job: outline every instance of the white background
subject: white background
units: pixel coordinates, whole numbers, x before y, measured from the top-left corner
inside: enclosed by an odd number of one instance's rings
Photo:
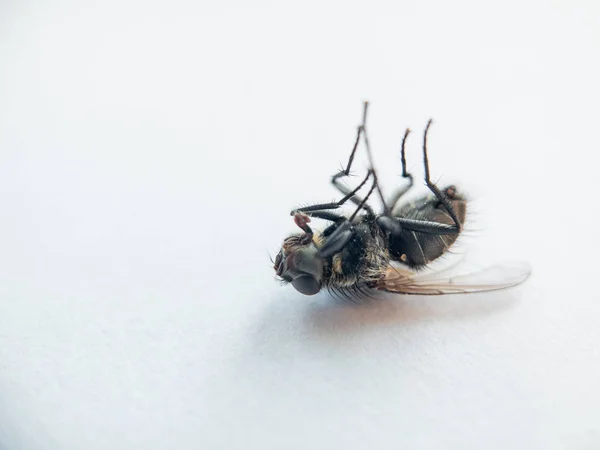
[[[211,7],[200,2],[29,2],[0,2],[0,449],[314,449],[600,449],[600,295],[598,291],[598,178],[600,81],[598,5],[592,1],[414,2],[252,2]],[[458,182],[474,201],[469,236],[471,254],[488,260],[527,259],[535,271],[526,284],[507,292],[432,298],[395,296],[358,306],[341,303],[324,294],[309,298],[276,284],[269,257],[294,228],[288,211],[299,204],[337,198],[327,179],[347,158],[365,99],[371,100],[369,127],[376,161],[388,193],[398,181],[400,139],[410,125],[409,166],[420,180],[420,144],[426,119],[434,117],[429,146],[433,176],[443,182]],[[356,173],[364,171],[364,158],[357,159]]]

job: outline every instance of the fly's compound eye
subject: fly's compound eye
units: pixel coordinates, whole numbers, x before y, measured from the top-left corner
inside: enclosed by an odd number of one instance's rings
[[[291,283],[294,288],[299,292],[305,295],[314,295],[319,292],[320,288],[320,284],[315,277],[308,275],[301,275],[293,280]]]

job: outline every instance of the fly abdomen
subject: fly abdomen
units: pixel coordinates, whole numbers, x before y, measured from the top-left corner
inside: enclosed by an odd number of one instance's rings
[[[446,252],[457,240],[459,233],[437,234],[407,230],[403,230],[399,233],[394,233],[390,235],[388,244],[391,258],[402,262],[411,267],[420,267],[432,262]],[[450,225],[454,223],[443,204],[434,197],[427,196],[405,205],[394,213],[395,217],[422,221],[435,222],[446,225]],[[456,192],[456,188],[451,186],[443,190],[462,225],[466,216],[466,200]]]

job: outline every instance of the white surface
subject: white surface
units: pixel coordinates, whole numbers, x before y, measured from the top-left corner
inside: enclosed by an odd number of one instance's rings
[[[12,3],[0,5],[0,449],[401,449],[600,449],[600,329],[597,256],[599,117],[598,8],[594,2],[423,2],[227,5],[218,10],[191,3],[114,2],[92,7],[76,2]],[[446,181],[459,181],[475,200],[470,252],[490,261],[517,257],[531,261],[535,275],[521,288],[498,293],[440,298],[398,297],[362,306],[344,305],[323,294],[309,299],[274,282],[269,257],[294,226],[287,212],[297,204],[336,198],[327,178],[347,157],[365,98],[371,100],[370,133],[376,160],[388,191],[399,175],[398,150],[404,127],[413,127],[408,164],[419,175],[421,131],[430,115],[436,119],[430,137],[432,173]]]

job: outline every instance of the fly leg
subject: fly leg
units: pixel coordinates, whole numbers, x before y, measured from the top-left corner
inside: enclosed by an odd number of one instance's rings
[[[339,191],[346,196],[350,195],[352,191],[348,187],[341,183],[341,179],[350,176],[351,167],[360,141],[361,136],[365,133],[366,120],[367,114],[368,102],[364,102],[363,117],[361,125],[357,129],[357,133],[354,145],[345,168],[332,176],[331,181],[332,185]],[[350,200],[357,205],[361,205],[363,199],[354,194],[349,197]],[[369,205],[364,204],[363,207],[371,216],[375,213]]]
[[[342,251],[355,234],[355,229],[353,223],[352,223],[355,217],[366,204],[366,202],[377,186],[377,180],[375,175],[373,172],[373,182],[369,191],[350,218],[339,222],[334,232],[330,235],[328,237],[324,245],[319,250],[320,256],[324,258],[331,256]]]
[[[405,143],[410,130],[406,130],[402,143],[401,159],[403,171],[402,176],[409,179],[409,185],[400,191],[396,192],[391,202],[386,202],[376,176],[372,154],[370,147],[366,126],[366,122],[368,106],[368,102],[364,102],[363,117],[362,123],[358,128],[357,134],[354,146],[350,155],[346,168],[333,176],[331,182],[338,190],[348,196],[350,192],[347,187],[340,183],[339,179],[344,177],[349,176],[351,166],[362,134],[364,140],[370,165],[370,170],[374,176],[374,185],[377,190],[382,203],[384,207],[384,213],[389,215],[391,210],[388,205],[394,206],[402,195],[404,195],[413,184],[412,175],[406,172]],[[363,201],[360,197],[354,195],[349,198],[355,203],[360,206],[359,210],[363,207],[370,215],[374,215],[372,208]]]
[[[354,189],[350,191],[340,200],[336,202],[312,205],[300,208],[294,210],[289,214],[294,215],[297,213],[306,213],[313,216],[317,217],[316,213],[329,210],[337,209],[343,205],[346,201],[350,200],[354,200],[358,198],[355,194],[365,185],[368,180],[372,175],[372,171],[368,171],[367,175],[363,181]],[[365,208],[364,201],[365,200],[361,200],[358,204]]]
[[[372,154],[370,147],[366,126],[366,117],[368,105],[368,101],[364,103],[363,124],[363,136],[370,166],[370,170],[373,174],[374,178],[374,188],[376,188],[384,208],[384,214],[389,214],[390,210],[389,206],[386,202],[379,184],[374,165]],[[367,211],[369,209],[365,208]]]
[[[391,217],[388,213],[377,218],[377,222],[381,228],[392,234],[399,236],[403,230],[406,230],[438,235],[450,235],[459,234],[462,230],[462,225],[457,215],[448,198],[455,194],[455,188],[452,186],[446,189],[446,195],[440,191],[438,187],[430,180],[430,173],[427,150],[427,134],[432,121],[430,118],[425,130],[423,144],[423,155],[425,178],[425,182],[427,186],[447,212],[454,224],[445,224],[434,221],[396,217]]]
[[[432,123],[432,119],[430,119],[427,124],[424,135],[423,144],[423,155],[425,178],[426,185],[436,197],[441,204],[446,209],[452,220],[457,233],[462,231],[462,225],[456,213],[449,200],[449,197],[454,196],[456,192],[456,189],[453,185],[446,189],[445,194],[443,194],[435,184],[430,179],[430,173],[427,149],[427,136],[429,128]]]
[[[402,142],[401,151],[402,178],[408,180],[408,184],[400,188],[395,191],[390,199],[387,203],[390,207],[391,211],[393,211],[401,198],[403,196],[413,187],[413,177],[411,173],[407,172],[406,166],[406,162],[405,147],[406,140],[410,132],[410,129],[406,129]]]
[[[291,211],[290,215],[294,216],[294,220],[297,226],[303,230],[308,236],[313,234],[312,229],[307,225],[310,221],[310,217],[314,217],[330,221],[337,223],[341,223],[348,220],[346,218],[329,211],[339,208],[348,200],[356,197],[356,192],[361,189],[372,175],[370,170],[364,180],[353,190],[349,192],[347,195],[337,202],[312,205],[304,207]],[[360,209],[365,207],[366,198],[359,205],[352,218],[353,219]]]
[[[305,232],[308,239],[312,240],[313,232],[309,225],[311,217],[315,217],[335,222],[338,226],[335,230],[328,238],[324,246],[320,250],[321,257],[327,257],[342,250],[354,235],[355,231],[352,223],[357,215],[366,205],[368,199],[377,185],[377,180],[375,174],[370,170],[366,177],[357,188],[350,192],[343,198],[337,202],[313,205],[293,210],[291,213],[297,226]],[[368,180],[373,175],[373,183],[365,198],[361,201],[356,209],[349,219],[330,212],[328,210],[340,208],[348,199],[355,198],[355,194]]]

